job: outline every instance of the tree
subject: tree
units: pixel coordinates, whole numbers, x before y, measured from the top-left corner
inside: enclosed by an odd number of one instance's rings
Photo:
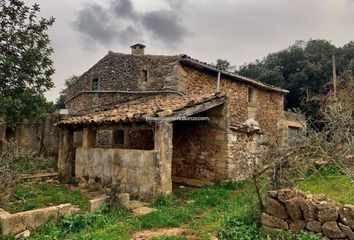
[[[211,64],[214,66],[219,69],[223,71],[231,71],[235,69],[235,66],[232,66],[230,62],[226,60],[221,59],[217,59],[216,64]]]
[[[261,176],[267,174],[271,176],[273,188],[277,189],[296,185],[308,176],[309,169],[318,173],[318,165],[325,166],[325,165],[334,166],[339,169],[349,179],[351,183],[354,183],[354,171],[353,167],[354,155],[354,78],[351,71],[347,71],[340,75],[336,92],[330,89],[327,94],[317,96],[322,119],[323,128],[319,131],[305,126],[308,124],[303,116],[303,127],[296,139],[288,146],[278,146],[270,145],[266,142],[260,143],[267,148],[260,148],[249,158],[253,162],[252,169],[252,175],[255,187],[259,197],[259,204],[260,208],[264,207],[260,190],[259,184]],[[342,183],[338,181],[339,189]]]
[[[54,23],[54,18],[44,18],[38,19],[37,15],[40,11],[39,5],[27,6],[21,0],[0,0],[0,107],[0,115],[5,116],[8,123],[20,121],[24,119],[30,119],[38,116],[42,113],[48,111],[48,104],[44,96],[44,92],[52,88],[54,85],[51,78],[54,72],[53,63],[51,56],[53,50],[50,45],[50,41],[47,32],[48,28]]]
[[[60,92],[60,94],[55,104],[56,109],[64,109],[65,107],[66,96],[65,89],[62,89]],[[66,88],[75,83],[79,78],[78,76],[74,75],[72,75],[72,76],[66,79],[65,82],[65,88]]]
[[[326,40],[318,39],[320,40],[299,41],[288,48],[268,55],[263,60],[241,66],[238,73],[264,82],[284,88],[290,91],[285,97],[285,105],[286,109],[300,108],[306,115],[312,123],[320,122],[319,104],[312,99],[319,94],[325,94],[329,93],[332,76],[332,56],[336,55],[337,75],[349,69],[354,71],[354,41],[350,42],[339,49]]]

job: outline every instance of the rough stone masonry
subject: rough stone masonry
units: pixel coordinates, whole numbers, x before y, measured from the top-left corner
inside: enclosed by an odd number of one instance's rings
[[[326,197],[324,194],[313,195],[304,193],[298,190],[286,189],[268,192],[266,208],[265,212],[262,215],[261,221],[266,234],[273,235],[279,230],[288,230],[292,232],[308,231],[320,236],[324,236],[330,239],[347,239],[354,240],[354,235],[353,231],[354,227],[354,205],[347,204],[343,205]]]

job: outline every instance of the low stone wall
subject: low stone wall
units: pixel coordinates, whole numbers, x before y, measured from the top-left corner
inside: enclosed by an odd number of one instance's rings
[[[158,151],[154,150],[136,150],[128,149],[98,148],[77,148],[76,151],[75,170],[75,174],[79,181],[81,186],[96,184],[109,186],[112,184],[120,184],[123,191],[128,193],[133,197],[141,200],[148,201],[155,199],[158,196],[157,187],[160,180],[158,173],[159,167],[158,165],[159,159]]]
[[[48,220],[52,220],[57,221],[60,216],[68,216],[76,213],[80,210],[69,204],[61,204],[61,205],[44,208],[28,211],[11,214],[1,209],[0,210],[0,218],[1,232],[3,235],[7,235],[11,234],[14,235],[22,232],[26,230],[32,230],[37,228],[48,221]]]
[[[306,194],[298,190],[285,189],[281,190],[268,192],[266,210],[262,215],[261,221],[266,234],[273,235],[278,229],[293,231],[291,232],[307,231],[332,239],[354,239],[354,235],[353,231],[354,227],[354,205],[342,205],[335,201],[329,199],[323,194],[316,195]]]

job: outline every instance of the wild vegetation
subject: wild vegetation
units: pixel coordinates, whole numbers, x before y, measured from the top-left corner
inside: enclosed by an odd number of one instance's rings
[[[40,8],[38,4],[31,6],[27,6],[23,1],[17,0],[5,0],[0,2],[0,23],[1,27],[0,36],[0,115],[4,117],[9,125],[25,119],[31,119],[39,116],[49,110],[50,106],[47,102],[43,94],[48,90],[54,86],[51,77],[54,72],[53,63],[51,56],[53,50],[50,45],[50,41],[47,32],[48,28],[54,23],[54,18],[38,18]]]
[[[290,91],[285,97],[285,105],[286,109],[300,109],[303,114],[305,114],[309,121],[318,126],[317,122],[321,120],[321,116],[318,111],[320,104],[317,97],[319,95],[327,95],[331,89],[332,83],[332,72],[333,56],[335,56],[336,68],[336,74],[340,76],[348,73],[352,75],[354,72],[354,40],[341,47],[337,47],[327,40],[321,39],[312,39],[308,41],[296,41],[294,44],[283,50],[269,54],[261,60],[257,60],[251,63],[245,64],[236,69],[231,63],[226,60],[218,59],[215,65],[223,70],[233,71],[241,75],[259,80],[264,82],[270,84],[284,88]]]
[[[12,197],[17,187],[18,188],[21,183],[21,178],[20,178],[22,174],[31,173],[42,170],[56,169],[56,161],[39,156],[38,155],[25,152],[15,143],[11,141],[4,141],[0,153],[0,192],[3,194],[0,194],[0,208],[4,207],[8,203],[10,198]]]
[[[168,197],[162,197],[157,200],[150,206],[157,209],[157,211],[141,216],[134,216],[126,209],[121,208],[110,210],[106,205],[99,211],[94,214],[90,214],[78,215],[62,218],[56,223],[49,222],[37,231],[31,233],[30,239],[73,239],[77,240],[84,239],[130,239],[135,232],[142,230],[176,227],[184,229],[184,233],[176,237],[161,236],[152,239],[185,239],[192,236],[199,239],[211,239],[214,235],[219,239],[225,240],[230,239],[269,239],[264,235],[259,222],[259,213],[258,209],[254,207],[257,200],[256,194],[252,187],[252,182],[248,181],[223,183],[212,186],[206,186],[198,189],[192,188],[186,188],[176,189],[174,196]],[[284,232],[280,234],[278,239],[289,240],[313,240],[322,238],[304,233],[296,235]]]
[[[41,182],[26,182],[16,188],[6,203],[2,207],[7,211],[11,213],[30,210],[56,205],[67,203],[78,206],[83,210],[87,210],[88,197],[83,194],[77,190],[71,190],[66,186],[60,184],[54,185],[49,183]]]

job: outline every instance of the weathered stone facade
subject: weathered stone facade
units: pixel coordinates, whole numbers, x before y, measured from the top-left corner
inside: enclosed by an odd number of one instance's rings
[[[239,126],[251,117],[258,121],[265,137],[266,137],[273,142],[279,142],[281,138],[280,134],[281,122],[284,117],[283,108],[284,104],[283,99],[283,93],[256,88],[249,84],[241,82],[238,82],[228,77],[221,74],[220,87],[220,91],[226,92],[229,98],[230,125]],[[185,92],[202,94],[214,92],[216,91],[216,74],[200,71],[188,66],[183,66],[180,71],[183,77],[183,85]],[[248,102],[248,88],[254,88],[255,100],[252,104]],[[253,112],[255,110],[255,116],[250,116]]]
[[[6,124],[0,122],[0,135],[2,130],[2,134],[3,139],[13,141],[21,147],[22,151],[27,153],[38,154],[42,154],[48,157],[56,158],[58,151],[59,129],[52,125],[57,122],[62,118],[58,115],[54,114],[47,114],[45,119],[43,120],[36,119],[30,122],[25,122],[16,124],[15,128],[7,128],[6,132]]]
[[[283,189],[276,191],[272,191],[268,193],[266,210],[262,215],[262,223],[266,234],[273,235],[279,230],[289,230],[296,233],[302,231],[308,231],[321,236],[324,236],[330,239],[354,239],[354,235],[353,231],[354,227],[354,205],[342,205],[337,202],[327,198],[326,196],[322,194],[316,195],[306,194],[300,191],[288,189]]]
[[[170,121],[172,133],[165,140],[174,146],[170,153],[172,162],[157,161],[160,165],[159,169],[165,169],[161,175],[162,186],[167,186],[172,176],[212,181],[243,178],[247,176],[249,171],[249,157],[256,147],[256,141],[261,138],[266,139],[275,144],[282,144],[283,97],[285,90],[274,87],[230,73],[223,72],[211,66],[190,58],[184,55],[176,56],[167,56],[145,55],[140,50],[138,54],[124,54],[110,52],[69,87],[66,91],[66,105],[70,113],[78,115],[90,113],[94,110],[116,108],[129,109],[125,104],[142,103],[156,97],[162,101],[178,96],[204,96],[218,92],[226,93],[226,101],[198,112],[197,116],[209,117],[209,121]],[[135,132],[125,125],[124,132],[124,139],[118,144],[114,144],[114,133],[112,129],[104,130],[99,129],[97,136],[97,145],[102,151],[94,159],[104,155],[109,158],[121,151],[112,150],[113,148],[128,149],[157,150],[156,132]],[[244,127],[245,121],[251,118],[256,119],[262,132],[246,133],[237,129]],[[149,151],[138,158],[151,163],[151,158],[161,158],[161,153],[153,157]],[[157,115],[162,112],[164,116],[169,114],[169,110],[148,108]],[[137,112],[128,112],[125,121],[129,123],[129,116],[139,115],[142,111],[141,107]],[[84,159],[91,159],[86,150]],[[186,105],[192,107],[195,100]],[[118,116],[124,115],[123,111],[119,111]],[[100,117],[106,116],[104,110]],[[222,76],[218,84],[218,75]],[[79,150],[76,155],[83,154]],[[63,160],[63,170],[66,164]],[[161,193],[167,193],[166,188]],[[65,150],[69,146],[63,146]],[[155,136],[155,141],[151,140]]]
[[[176,78],[175,67],[178,63],[179,56],[134,55],[109,52],[109,53],[90,69],[81,76],[79,80],[74,83],[66,89],[66,108],[70,109],[72,114],[79,110],[90,110],[105,105],[123,102],[158,93],[132,93],[132,91],[158,91],[170,89],[179,90],[178,82]],[[92,79],[99,79],[99,91],[92,92]],[[141,73],[147,70],[147,79],[141,79]]]
[[[173,154],[172,175],[177,177],[201,179],[213,181],[218,180],[225,180],[229,178],[229,172],[225,156],[227,156],[228,144],[228,119],[227,115],[228,113],[226,105],[222,105],[197,115],[196,117],[207,117],[210,119],[206,121],[177,121],[173,123],[174,130],[173,135]]]

